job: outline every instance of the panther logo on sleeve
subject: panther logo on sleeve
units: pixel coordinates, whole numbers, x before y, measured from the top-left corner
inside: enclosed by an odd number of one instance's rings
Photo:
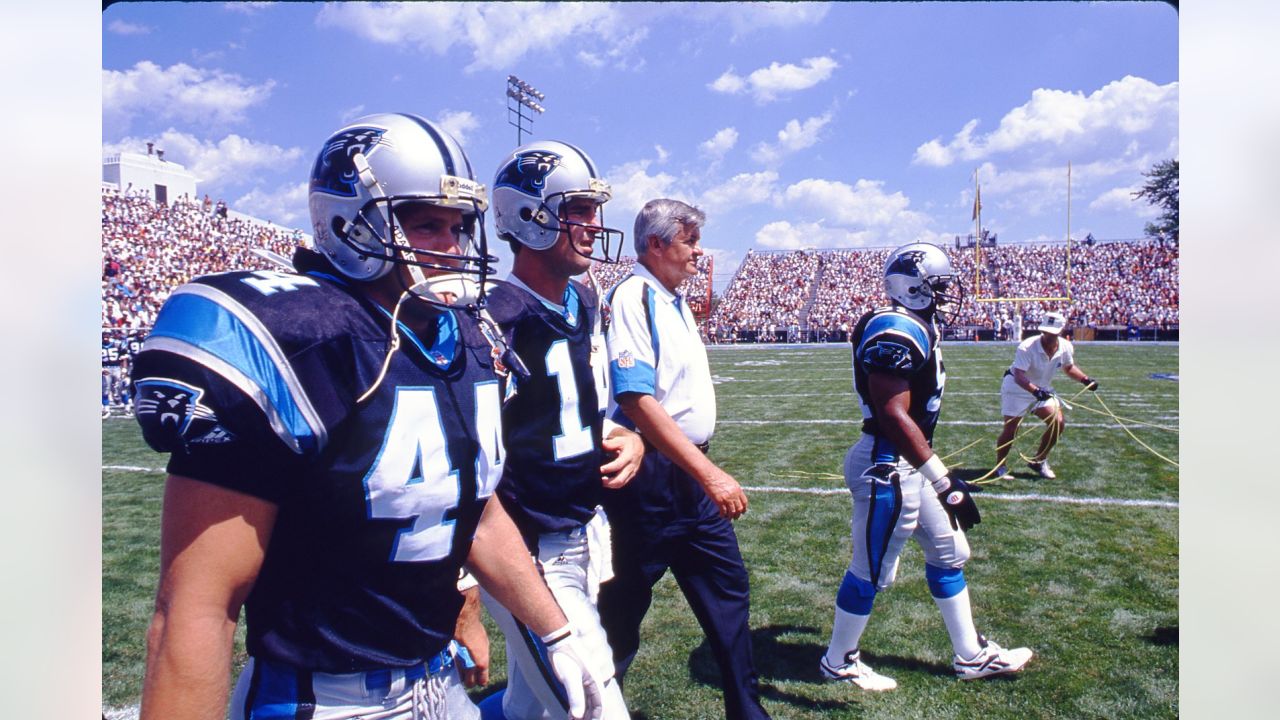
[[[212,409],[200,403],[205,391],[192,385],[168,378],[147,378],[137,381],[135,391],[135,413],[149,444],[158,449],[170,451],[182,447],[191,442],[225,442],[231,439],[229,434],[217,425],[217,417]]]
[[[867,348],[864,354],[864,362],[869,368],[885,370],[906,370],[910,368],[911,362],[911,357],[909,349],[901,344],[885,340],[879,340]]]

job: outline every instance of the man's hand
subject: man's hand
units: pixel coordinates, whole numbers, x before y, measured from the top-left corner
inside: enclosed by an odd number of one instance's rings
[[[1086,376],[1081,382],[1084,384],[1087,390],[1096,392],[1098,388],[1098,382],[1090,377]]]
[[[608,678],[597,679],[591,674],[582,649],[569,626],[565,627],[541,639],[545,645],[550,666],[566,692],[569,715],[572,720],[596,720],[602,716],[602,685]]]
[[[1035,391],[1032,393],[1035,399],[1042,402],[1050,400],[1053,396],[1052,392],[1042,387],[1037,387]]]
[[[615,427],[602,442],[602,450],[613,458],[600,467],[603,486],[610,489],[617,489],[626,485],[637,473],[641,465],[645,451],[643,441],[637,433],[622,427]]]
[[[464,597],[464,603],[455,627],[454,638],[464,652],[458,654],[459,663],[458,667],[459,673],[466,687],[480,687],[486,685],[489,680],[490,648],[487,633],[480,617],[480,604],[478,588],[472,587],[462,593]]]
[[[702,481],[703,489],[709,497],[718,507],[722,517],[731,520],[736,519],[748,510],[748,501],[745,493],[738,482],[730,475],[718,467],[714,466],[710,476]]]
[[[981,521],[980,513],[972,496],[972,488],[962,480],[945,476],[931,483],[943,507],[950,519],[953,529],[966,531]]]

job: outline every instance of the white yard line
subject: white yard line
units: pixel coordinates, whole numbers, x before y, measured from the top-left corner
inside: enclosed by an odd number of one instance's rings
[[[1004,501],[1033,501],[1066,504],[1109,506],[1121,506],[1178,508],[1178,503],[1174,501],[1109,498],[1078,497],[1030,494],[998,494],[984,491],[977,496],[983,500],[992,499]],[[848,493],[847,488],[798,488],[774,486],[744,486],[744,490],[752,492],[814,495],[843,495]],[[113,466],[103,466],[103,470],[108,470],[157,474],[165,473],[165,469],[130,466]]]
[[[718,420],[717,425],[861,425],[862,419],[805,419],[783,420]],[[953,426],[969,426],[1002,427],[1002,421],[998,420],[986,421],[945,420],[939,421],[938,425]],[[1114,423],[1093,423],[1071,422],[1067,425],[1072,428],[1116,429],[1128,426]]]
[[[1152,507],[1177,509],[1180,505],[1175,501],[1063,496],[1032,494],[998,494],[985,491],[975,496],[983,501],[992,500],[1019,502],[1044,502],[1062,504],[1105,506]],[[771,486],[744,486],[743,490],[749,492],[814,495],[846,495],[850,492],[845,488],[794,488]]]

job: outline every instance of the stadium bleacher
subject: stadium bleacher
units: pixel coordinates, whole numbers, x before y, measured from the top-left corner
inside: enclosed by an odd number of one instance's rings
[[[978,294],[987,301],[967,301],[957,327],[948,329],[949,338],[1010,339],[1017,328],[1032,332],[1045,311],[1065,311],[1079,338],[1176,338],[1179,316],[1178,243],[1144,240],[999,245],[973,249],[946,249],[971,298]],[[144,190],[124,193],[105,185],[102,191],[103,273],[101,282],[103,347],[120,346],[149,327],[170,290],[196,276],[238,268],[269,268],[273,264],[253,251],[264,248],[287,257],[305,237],[300,230],[288,230],[236,214],[220,213],[200,201],[184,196],[168,204],[156,204]],[[883,302],[880,277],[890,247],[760,252],[751,249],[718,299],[710,291],[714,265],[710,254],[699,258],[698,273],[680,286],[710,342],[840,341],[863,313]],[[635,258],[627,256],[615,265],[596,264],[592,272],[606,291],[629,273]]]

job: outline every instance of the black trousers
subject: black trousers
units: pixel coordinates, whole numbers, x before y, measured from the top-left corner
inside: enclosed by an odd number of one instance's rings
[[[625,489],[607,494],[605,505],[612,529],[615,577],[600,588],[599,613],[614,654],[616,674],[622,680],[640,646],[639,627],[652,602],[652,588],[670,568],[702,628],[721,671],[726,718],[757,720],[770,718],[759,702],[758,678],[754,667],[749,629],[749,581],[733,527],[718,512],[696,481],[654,449],[649,447],[640,472]]]

